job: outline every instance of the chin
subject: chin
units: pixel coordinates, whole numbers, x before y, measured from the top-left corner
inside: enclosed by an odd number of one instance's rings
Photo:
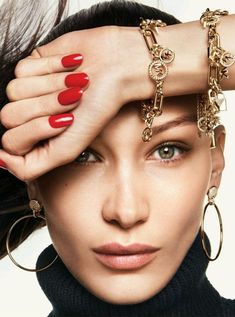
[[[149,299],[157,293],[146,294],[142,292],[136,292],[136,289],[135,291],[129,292],[128,296],[126,293],[123,295],[123,293],[112,292],[108,294],[95,294],[96,296],[97,297],[106,302],[111,304],[120,305],[126,305],[137,304],[145,301]]]
[[[146,296],[145,294],[141,294],[138,296],[135,294],[129,294],[129,296],[120,296],[120,294],[113,294],[113,297],[110,293],[108,297],[101,297],[99,298],[108,303],[116,305],[131,305],[141,303],[151,298],[153,296]]]
[[[126,305],[137,304],[145,301],[149,299],[161,291],[161,287],[158,288],[160,289],[156,289],[156,284],[154,288],[153,285],[145,285],[144,287],[139,285],[133,285],[130,287],[123,287],[123,285],[118,286],[120,287],[114,287],[116,286],[111,283],[110,284],[110,288],[102,286],[90,289],[89,290],[91,293],[103,301],[104,301],[111,304],[120,305]]]

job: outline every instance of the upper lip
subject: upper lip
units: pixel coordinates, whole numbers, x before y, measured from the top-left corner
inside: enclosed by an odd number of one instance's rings
[[[156,251],[160,249],[149,245],[137,243],[134,243],[130,245],[126,246],[120,245],[122,244],[116,243],[115,242],[113,243],[106,244],[96,248],[93,248],[94,251],[101,254],[120,255],[126,255],[146,253],[151,253]]]

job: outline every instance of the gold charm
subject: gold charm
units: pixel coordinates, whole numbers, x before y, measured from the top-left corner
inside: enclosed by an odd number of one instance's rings
[[[225,67],[229,67],[233,65],[235,61],[235,56],[232,54],[228,52],[225,52],[221,55],[220,60],[220,64]]]
[[[156,89],[154,98],[149,105],[142,103],[142,116],[145,122],[146,127],[142,134],[142,138],[145,143],[151,140],[152,134],[152,124],[155,117],[161,115],[162,111],[163,97],[163,86],[164,80],[168,74],[168,69],[167,64],[170,64],[175,59],[175,54],[172,50],[168,48],[164,48],[160,45],[157,42],[155,34],[156,32],[158,35],[158,27],[166,26],[166,24],[160,20],[156,20],[142,19],[140,26],[140,30],[144,37],[145,41],[153,60],[150,64],[148,68],[148,73],[150,78],[155,81],[156,85]]]
[[[175,54],[171,49],[165,48],[161,50],[160,54],[159,58],[160,56],[160,60],[167,64],[172,62],[173,61],[175,57]]]
[[[164,62],[158,61],[153,61],[149,66],[149,74],[152,79],[156,81],[160,81],[164,79],[167,76],[168,72],[167,66],[166,66]]]
[[[211,12],[208,8],[201,16],[200,20],[203,27],[208,27],[208,60],[209,64],[208,81],[208,89],[207,94],[202,94],[198,99],[197,119],[199,131],[204,133],[211,138],[211,148],[215,148],[215,141],[214,130],[220,122],[218,115],[219,112],[223,110],[227,110],[227,104],[226,99],[220,84],[221,80],[228,77],[228,67],[232,66],[235,62],[235,57],[232,53],[228,52],[221,47],[219,34],[217,32],[216,27],[220,20],[220,16],[228,15],[228,11],[216,10]]]

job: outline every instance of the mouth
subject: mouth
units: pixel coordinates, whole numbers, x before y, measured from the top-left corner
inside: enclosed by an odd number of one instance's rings
[[[139,244],[135,243],[128,246],[123,246],[117,243],[110,243],[94,249],[96,259],[107,267],[114,269],[123,270],[131,270],[140,268],[151,262],[156,256],[158,250],[159,252],[159,248],[143,244]]]

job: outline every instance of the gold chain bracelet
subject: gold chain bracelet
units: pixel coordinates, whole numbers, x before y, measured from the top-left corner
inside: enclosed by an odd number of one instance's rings
[[[142,117],[145,122],[146,126],[142,134],[142,141],[146,142],[150,141],[152,136],[152,124],[155,117],[161,115],[162,111],[163,97],[163,86],[164,80],[168,73],[168,69],[167,64],[171,63],[174,60],[175,56],[174,52],[171,49],[165,48],[159,44],[156,39],[155,33],[159,34],[158,33],[158,27],[166,26],[166,24],[160,20],[146,19],[147,20],[142,19],[140,26],[140,32],[142,33],[148,49],[153,59],[148,68],[148,73],[151,79],[155,81],[156,85],[154,99],[148,104],[142,103]]]
[[[216,29],[217,24],[220,22],[220,17],[223,16],[228,15],[228,11],[216,10],[211,12],[209,8],[201,15],[200,22],[204,28],[208,27],[208,61],[209,65],[208,80],[208,89],[207,94],[198,95],[197,121],[199,130],[207,135],[211,138],[211,148],[215,148],[216,144],[215,143],[214,129],[220,122],[218,115],[219,111],[227,109],[226,99],[220,84],[221,80],[228,77],[228,68],[235,63],[235,56],[221,47],[220,41],[220,37]]]

